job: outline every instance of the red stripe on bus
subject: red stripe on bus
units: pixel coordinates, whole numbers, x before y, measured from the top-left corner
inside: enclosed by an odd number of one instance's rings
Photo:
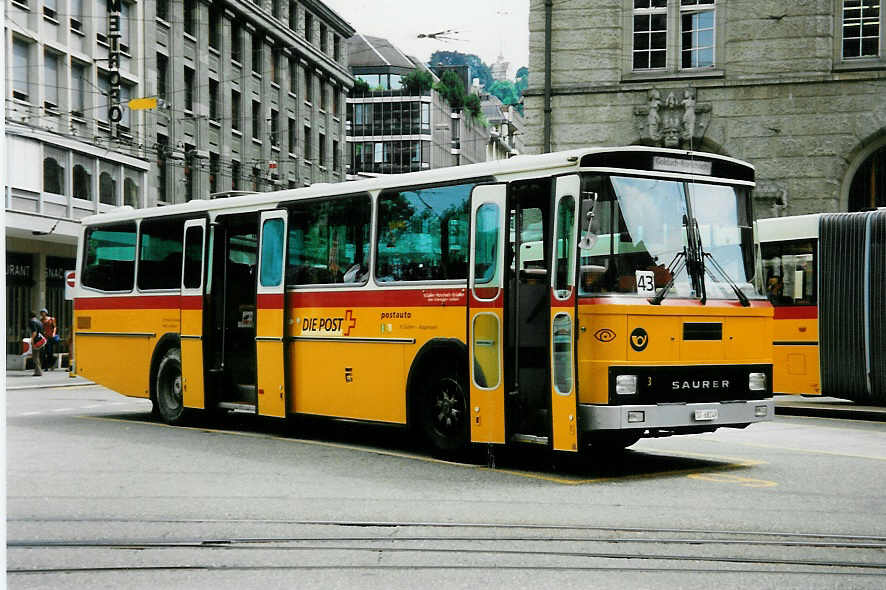
[[[467,301],[466,288],[448,290],[444,289],[377,290],[355,291],[287,292],[287,306],[292,307],[413,307],[464,306]]]
[[[775,306],[774,317],[776,320],[785,319],[818,319],[817,306],[803,305],[805,306]]]
[[[197,295],[184,297],[177,295],[148,295],[75,298],[74,307],[76,311],[91,310],[120,310],[129,309],[136,310],[159,309],[202,309],[202,296]]]
[[[277,294],[261,294],[257,295],[257,307],[261,309],[283,309],[284,297],[282,293]]]

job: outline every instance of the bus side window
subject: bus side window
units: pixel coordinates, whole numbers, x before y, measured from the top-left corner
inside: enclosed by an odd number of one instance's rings
[[[813,240],[796,240],[783,242],[770,242],[761,244],[761,251],[767,296],[772,304],[777,306],[794,305],[816,305],[815,280],[816,265]]]
[[[286,281],[287,285],[366,284],[369,272],[369,241],[371,217],[371,202],[368,195],[361,194],[316,201],[299,203],[292,207],[290,214]]]

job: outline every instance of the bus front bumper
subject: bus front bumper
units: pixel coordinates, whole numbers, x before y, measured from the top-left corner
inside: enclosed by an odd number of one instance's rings
[[[655,405],[601,405],[579,404],[578,412],[582,431],[660,429],[660,430],[683,429],[696,429],[703,430],[729,426],[742,427],[751,423],[772,420],[774,416],[774,401],[771,397],[766,399],[728,402],[659,404]]]

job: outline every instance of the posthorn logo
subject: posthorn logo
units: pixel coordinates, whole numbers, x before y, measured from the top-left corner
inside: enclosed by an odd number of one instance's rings
[[[637,327],[633,330],[630,336],[630,342],[631,346],[635,351],[640,352],[646,348],[648,344],[648,333],[642,328]]]

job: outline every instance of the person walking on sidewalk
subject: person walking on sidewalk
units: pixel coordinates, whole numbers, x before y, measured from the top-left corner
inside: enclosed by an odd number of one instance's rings
[[[33,376],[41,376],[42,374],[40,359],[42,351],[37,348],[37,345],[42,337],[45,343],[45,338],[42,333],[43,327],[42,323],[35,312],[31,311],[31,317],[29,321],[29,329],[31,333],[31,354],[34,367],[34,371]]]
[[[47,342],[42,351],[43,355],[42,360],[42,366],[47,368],[47,370],[52,371],[54,366],[54,350],[57,339],[57,326],[55,318],[50,316],[47,309],[44,308],[39,311],[43,329],[43,334],[47,340]]]

